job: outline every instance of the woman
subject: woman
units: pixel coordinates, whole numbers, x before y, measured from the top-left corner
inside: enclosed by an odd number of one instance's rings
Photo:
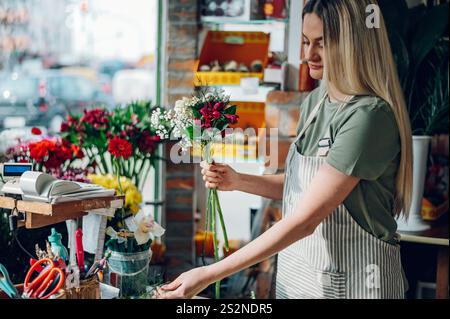
[[[378,29],[366,27],[366,7],[375,2],[368,0],[310,0],[303,10],[303,32],[305,50],[312,78],[324,80],[322,86],[311,93],[302,105],[302,115],[299,125],[299,133],[287,156],[285,176],[251,176],[237,173],[227,165],[203,165],[202,173],[207,187],[225,191],[238,190],[271,198],[283,200],[283,219],[259,237],[235,253],[219,262],[184,273],[171,283],[161,288],[162,298],[190,298],[215,282],[278,253],[276,292],[277,298],[403,298],[405,289],[396,228],[395,217],[409,210],[412,182],[411,129],[384,23]]]

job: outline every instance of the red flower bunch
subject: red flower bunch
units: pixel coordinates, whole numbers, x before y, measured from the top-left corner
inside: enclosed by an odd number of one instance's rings
[[[131,179],[136,186],[141,189],[152,164],[152,157],[160,140],[150,125],[150,116],[152,107],[150,102],[141,101],[115,107],[112,111],[105,108],[97,108],[84,111],[82,115],[75,115],[69,116],[61,128],[61,136],[84,151],[90,167],[100,174],[115,174],[119,171],[120,175]]]
[[[90,124],[96,129],[107,129],[109,125],[109,114],[106,110],[98,108],[90,110],[84,110],[84,115],[85,116],[81,117],[81,122],[85,122]]]
[[[217,102],[207,102],[197,111],[201,114],[201,118],[196,118],[196,120],[202,120],[201,128],[204,129],[212,128],[218,126],[215,124],[222,122],[222,125],[227,124],[236,124],[238,120],[238,115],[232,114],[227,114],[225,111],[226,104],[222,101]]]
[[[45,139],[38,142],[33,142],[28,145],[29,153],[30,158],[33,159],[36,163],[41,164],[48,170],[59,169],[66,161],[84,157],[84,155],[81,150],[65,142],[58,140],[53,140]]]
[[[126,160],[132,156],[133,149],[131,143],[124,139],[116,136],[117,137],[114,137],[109,141],[108,150],[115,158],[117,158],[121,157]]]
[[[79,127],[79,119],[77,119],[73,117],[70,115],[67,116],[67,121],[62,123],[60,131],[63,133],[68,131],[73,128],[74,129]]]

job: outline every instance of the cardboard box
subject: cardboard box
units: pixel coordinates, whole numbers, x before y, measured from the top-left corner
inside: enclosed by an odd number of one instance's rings
[[[262,32],[247,32],[209,31],[206,37],[199,59],[196,64],[195,69],[194,82],[196,86],[217,85],[239,85],[242,77],[258,77],[261,81],[264,75],[263,70],[267,67],[270,39],[270,35]],[[243,63],[249,68],[252,63],[256,60],[261,60],[264,69],[257,73],[247,72],[201,72],[199,68],[203,65],[209,65],[217,60],[220,64],[224,64],[229,61],[234,60],[239,64]]]

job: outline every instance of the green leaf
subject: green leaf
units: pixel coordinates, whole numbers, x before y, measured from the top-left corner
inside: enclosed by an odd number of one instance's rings
[[[396,30],[402,38],[406,38],[408,29],[408,23],[409,11],[407,3],[405,0],[378,0],[378,3],[382,12],[384,20],[388,30]]]
[[[202,116],[201,114],[197,109],[193,108],[192,110],[193,114],[196,119],[200,119]]]
[[[411,47],[411,52],[415,70],[419,68],[423,61],[435,46],[443,35],[448,25],[448,15],[449,5],[448,3],[433,7],[430,11],[425,14],[415,27],[415,33],[412,38]]]
[[[408,50],[404,41],[400,34],[396,30],[392,30],[390,34],[390,39],[392,50],[397,67],[399,77],[403,87],[404,87],[407,79],[409,75],[410,67],[410,58]]]
[[[224,110],[224,114],[231,115],[235,115],[237,110],[237,106],[236,105],[232,105],[234,106],[231,106]]]
[[[194,128],[195,127],[191,126],[187,128],[186,129],[187,135],[189,136],[190,140],[193,140],[193,134],[194,136],[193,130],[194,132]]]

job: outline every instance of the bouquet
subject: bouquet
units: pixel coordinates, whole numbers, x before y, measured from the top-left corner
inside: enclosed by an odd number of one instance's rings
[[[225,134],[225,129],[231,124],[236,124],[239,118],[236,114],[237,109],[235,105],[230,105],[230,96],[224,94],[224,91],[207,88],[206,90],[200,91],[197,95],[177,101],[174,108],[170,110],[163,110],[159,108],[154,110],[151,117],[151,122],[157,133],[162,139],[168,139],[171,134],[176,138],[181,139],[180,144],[183,151],[187,151],[190,147],[200,147],[202,156],[209,164],[213,163],[213,152],[212,141],[218,137],[223,138]],[[228,239],[217,189],[209,189],[207,198],[205,234],[212,232],[213,235],[214,253],[215,262],[219,259],[217,240],[216,226],[217,222],[216,217],[217,216],[223,233],[225,250],[228,251],[229,247]],[[219,298],[220,294],[220,282],[216,282],[216,297]]]

